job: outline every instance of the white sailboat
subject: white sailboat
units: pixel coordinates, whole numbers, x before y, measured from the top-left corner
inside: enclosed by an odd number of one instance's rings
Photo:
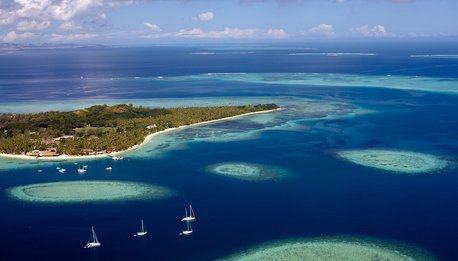
[[[144,225],[144,221],[142,219],[141,221],[141,231],[139,232],[135,232],[137,233],[133,236],[145,236],[147,233],[147,231]]]
[[[184,230],[179,234],[185,236],[189,235],[193,232],[192,227],[190,223],[191,222],[186,222],[187,225],[186,230]]]
[[[82,166],[84,167],[78,167],[77,171],[78,171],[79,174],[83,174],[87,172],[87,166]]]
[[[185,208],[185,217],[183,217],[181,221],[185,221],[187,222],[194,221],[195,219],[195,215],[191,205],[189,205],[189,215],[188,217],[187,208]]]
[[[91,233],[90,240],[86,245],[84,248],[91,248],[100,247],[101,245],[98,240],[97,236],[96,235],[93,227],[91,227]]]

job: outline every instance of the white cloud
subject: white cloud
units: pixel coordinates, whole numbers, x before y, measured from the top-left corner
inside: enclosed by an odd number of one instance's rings
[[[146,35],[142,35],[138,36],[141,38],[148,39],[157,39],[167,37],[172,35],[168,34],[148,34]]]
[[[1,9],[0,10],[0,25],[7,25],[13,23],[15,19],[15,16],[13,12],[9,11],[5,11]]]
[[[106,5],[110,7],[118,7],[123,6],[132,5],[136,3],[140,2],[142,1],[136,0],[107,0],[103,1],[100,2],[104,2],[104,5]]]
[[[17,36],[15,32],[13,31],[9,32],[3,39],[4,42],[14,42],[16,40]]]
[[[114,7],[130,5],[139,1],[129,0],[14,0],[10,0],[4,3],[0,0],[0,25],[8,25],[15,22],[20,23],[31,21],[36,21],[37,25],[43,22],[51,22],[52,20],[69,21],[79,16],[83,16],[83,15],[96,17],[103,20],[106,19],[106,14],[102,13],[96,14],[96,11],[100,11],[107,7]],[[23,27],[24,24],[20,26]]]
[[[271,28],[266,31],[265,36],[271,38],[285,38],[289,36],[289,34],[283,29],[273,29]]]
[[[320,24],[320,25],[313,27],[309,29],[309,33],[320,34],[325,36],[326,37],[331,37],[335,36],[334,28],[332,25],[326,24]]]
[[[192,20],[197,21],[201,21],[205,22],[213,20],[215,16],[213,12],[209,11],[207,12],[202,13],[197,16],[193,17]]]
[[[147,27],[153,31],[158,32],[162,31],[162,29],[156,24],[154,24],[147,22],[142,23]]]
[[[131,5],[145,0],[5,0],[0,0],[0,33],[4,32],[4,37],[0,37],[0,40],[19,40],[34,36],[41,36],[41,41],[45,41],[53,37],[58,40],[64,40],[63,35],[57,34],[35,33],[42,30],[54,31],[65,30],[65,31],[86,29],[82,27],[85,27],[91,31],[97,30],[102,26],[109,27],[109,21],[98,23],[98,21],[107,20],[107,15],[103,12],[108,8],[112,8],[122,6]],[[68,39],[92,38],[93,34],[70,34]],[[76,23],[80,20],[80,24]]]
[[[94,6],[98,5],[98,1],[94,0],[64,0],[59,3],[49,7],[49,10],[51,10],[51,14],[54,19],[59,20],[67,21],[74,18],[77,15],[85,12]],[[19,1],[25,1],[21,0]],[[41,1],[47,1],[43,0]]]
[[[195,28],[188,30],[183,29],[173,34],[162,34],[160,37],[172,37],[195,38],[210,38],[215,39],[228,38],[239,39],[262,38],[285,38],[290,35],[283,29],[274,29],[262,30],[254,28],[233,28],[227,27],[222,30],[205,31],[200,28]],[[150,38],[159,38],[159,36],[149,37]]]
[[[34,34],[29,32],[21,33],[17,33],[14,31],[10,31],[3,39],[4,42],[13,42],[17,40],[21,40],[29,38],[34,36]]]
[[[206,34],[202,29],[198,28],[194,28],[189,30],[183,29],[179,30],[175,35],[175,36],[182,37],[205,37],[206,35]]]
[[[30,21],[23,21],[19,22],[16,26],[16,29],[20,31],[25,31],[42,30],[46,29],[51,23],[48,21],[38,22],[34,20]]]
[[[107,16],[105,13],[101,13],[97,15],[98,18],[104,20],[108,17]]]
[[[81,40],[93,38],[97,36],[97,34],[84,33],[80,33],[78,34],[54,34],[50,35],[50,37],[51,41],[58,42],[69,42],[77,40]]]
[[[14,10],[14,15],[18,17],[22,17],[31,19],[46,19],[49,17],[44,17],[48,9],[52,3],[48,0],[14,0],[17,5],[17,9]]]
[[[63,30],[69,30],[67,31],[74,30],[78,30],[82,29],[82,26],[77,24],[73,21],[68,21],[63,23],[58,27]]]
[[[276,2],[276,3],[281,5],[296,4],[302,4],[306,1],[304,0],[277,0],[273,1],[269,0],[240,0],[238,1],[242,4],[252,4],[261,3]]]
[[[368,25],[363,25],[363,26],[356,28],[355,31],[361,34],[366,37],[391,37],[396,36],[392,33],[387,31],[385,27],[386,26],[380,25],[373,26],[371,29]]]
[[[178,37],[201,38],[253,38],[257,37],[258,29],[247,29],[231,28],[227,27],[220,31],[210,31],[206,32],[199,28],[195,28],[188,30],[183,29],[174,34],[174,36]]]

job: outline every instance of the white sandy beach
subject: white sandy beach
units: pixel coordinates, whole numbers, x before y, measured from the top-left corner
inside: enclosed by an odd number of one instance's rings
[[[253,112],[243,114],[224,118],[214,120],[206,121],[188,125],[184,125],[179,127],[170,128],[147,135],[142,143],[133,146],[125,150],[121,151],[95,155],[67,155],[63,154],[55,157],[38,157],[25,155],[0,153],[0,158],[10,158],[24,160],[41,160],[50,161],[55,160],[57,161],[72,160],[91,159],[104,158],[122,154],[123,153],[137,149],[143,146],[155,137],[161,134],[181,129],[202,125],[210,124],[239,118],[256,114],[273,112],[278,111],[283,109],[282,107],[277,109],[269,110]]]

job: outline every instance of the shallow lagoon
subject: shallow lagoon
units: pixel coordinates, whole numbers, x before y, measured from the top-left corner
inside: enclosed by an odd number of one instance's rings
[[[448,162],[434,155],[423,153],[409,151],[378,149],[364,149],[362,150],[350,150],[337,152],[337,155],[341,158],[350,162],[368,167],[384,170],[408,174],[427,173],[438,171],[447,167]]]
[[[371,76],[352,74],[318,73],[209,73],[205,74],[162,78],[158,79],[154,78],[150,80],[161,81],[186,81],[190,80],[197,81],[217,81],[240,82],[258,84],[293,85],[297,85],[306,87],[311,86],[331,87],[332,86],[348,87],[371,88],[383,88],[407,90],[413,90],[454,94],[458,94],[458,81],[454,78],[439,78],[416,76],[382,75],[375,75]]]
[[[114,181],[71,181],[67,182],[42,183],[27,185],[10,188],[7,193],[12,197],[18,200],[33,203],[82,203],[97,202],[120,201],[147,200],[167,198],[175,194],[173,191],[164,187],[141,183]]]
[[[143,146],[137,149],[123,153],[122,156],[140,158],[156,158],[165,156],[168,151],[185,149],[190,142],[223,142],[252,139],[262,132],[272,130],[299,130],[304,127],[299,122],[323,119],[332,119],[352,117],[373,112],[364,108],[341,102],[334,102],[293,97],[216,97],[214,98],[170,99],[119,100],[93,100],[76,102],[72,104],[56,102],[51,102],[44,106],[37,106],[32,103],[0,104],[0,112],[11,112],[22,113],[28,110],[35,112],[46,110],[71,110],[103,103],[109,104],[128,103],[151,107],[188,107],[195,106],[240,105],[266,103],[277,103],[285,110],[269,113],[252,115],[227,121],[181,129],[159,135]],[[45,167],[74,162],[79,160],[70,160],[57,162],[42,160],[19,160],[0,157],[0,170]],[[93,161],[98,159],[83,159],[79,161]]]
[[[398,242],[392,242],[374,239],[353,237],[317,237],[319,238],[305,239],[287,240],[278,242],[268,243],[246,250],[222,260],[256,261],[269,260],[275,261],[286,260],[323,261],[338,261],[343,260],[362,261],[373,260],[396,261],[432,261],[437,259],[434,256],[421,249]]]
[[[211,165],[207,167],[207,171],[214,174],[236,179],[250,181],[262,181],[283,179],[289,177],[290,173],[286,169],[276,166],[261,165],[257,164],[242,162],[225,162]]]

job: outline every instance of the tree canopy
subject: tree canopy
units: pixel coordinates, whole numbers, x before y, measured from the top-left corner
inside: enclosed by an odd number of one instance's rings
[[[198,107],[180,108],[150,108],[125,104],[111,105],[96,105],[88,108],[66,112],[53,111],[40,113],[18,114],[0,114],[0,153],[24,154],[33,150],[44,150],[56,147],[59,154],[77,155],[86,154],[91,151],[101,151],[108,152],[124,150],[142,142],[146,136],[152,133],[170,128],[239,115],[247,113],[274,109],[279,108],[276,104],[265,104],[237,106]]]

